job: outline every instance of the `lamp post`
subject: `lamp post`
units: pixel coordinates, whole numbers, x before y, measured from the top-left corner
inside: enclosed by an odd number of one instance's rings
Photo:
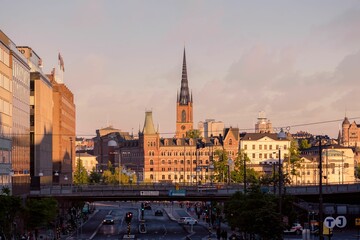
[[[245,152],[244,157],[244,167],[243,165],[244,169],[244,181],[243,179],[244,185],[244,194],[246,194],[247,188],[247,183],[246,168],[246,161],[247,155]]]
[[[282,221],[282,171],[281,154],[281,148],[279,147],[279,148],[278,152],[279,151],[278,155],[279,153],[279,158],[278,162],[279,166],[278,168],[279,174],[279,207],[280,217]]]

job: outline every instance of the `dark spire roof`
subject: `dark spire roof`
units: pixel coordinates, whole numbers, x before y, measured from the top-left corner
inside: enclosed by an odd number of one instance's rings
[[[187,102],[192,102],[189,91],[187,75],[186,61],[185,48],[184,49],[183,61],[182,76],[181,84],[180,95],[178,101],[180,105],[186,105],[189,103]]]
[[[344,125],[345,124],[349,124],[350,126],[350,123],[347,117],[345,117],[342,124]]]

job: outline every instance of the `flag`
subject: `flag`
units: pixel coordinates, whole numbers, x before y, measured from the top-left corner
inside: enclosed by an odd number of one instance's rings
[[[64,62],[62,57],[60,53],[59,52],[58,57],[60,68],[64,73],[65,71],[64,66]]]

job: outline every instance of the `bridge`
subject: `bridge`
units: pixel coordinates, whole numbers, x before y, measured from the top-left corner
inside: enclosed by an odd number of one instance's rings
[[[220,185],[196,185],[166,184],[154,183],[156,184],[120,185],[80,185],[76,186],[70,185],[62,185],[42,186],[37,190],[32,190],[29,197],[34,198],[53,197],[59,200],[74,201],[125,201],[129,200],[140,201],[159,201],[163,200],[172,201],[174,200],[203,201],[213,200],[222,201],[229,199],[234,193],[239,191],[243,192],[244,187],[242,184]],[[359,202],[356,200],[360,198],[360,183],[352,183],[348,184],[322,185],[324,202],[331,202],[336,203],[338,202],[351,204]],[[319,197],[319,185],[303,185],[301,186],[287,186],[283,189],[286,194],[293,195],[310,202],[317,202]],[[273,186],[261,188],[263,191],[273,195]]]

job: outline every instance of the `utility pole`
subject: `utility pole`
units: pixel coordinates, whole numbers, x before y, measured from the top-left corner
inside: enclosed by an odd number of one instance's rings
[[[319,240],[323,240],[323,205],[322,186],[322,140],[321,136],[318,137],[319,143],[319,182]]]

